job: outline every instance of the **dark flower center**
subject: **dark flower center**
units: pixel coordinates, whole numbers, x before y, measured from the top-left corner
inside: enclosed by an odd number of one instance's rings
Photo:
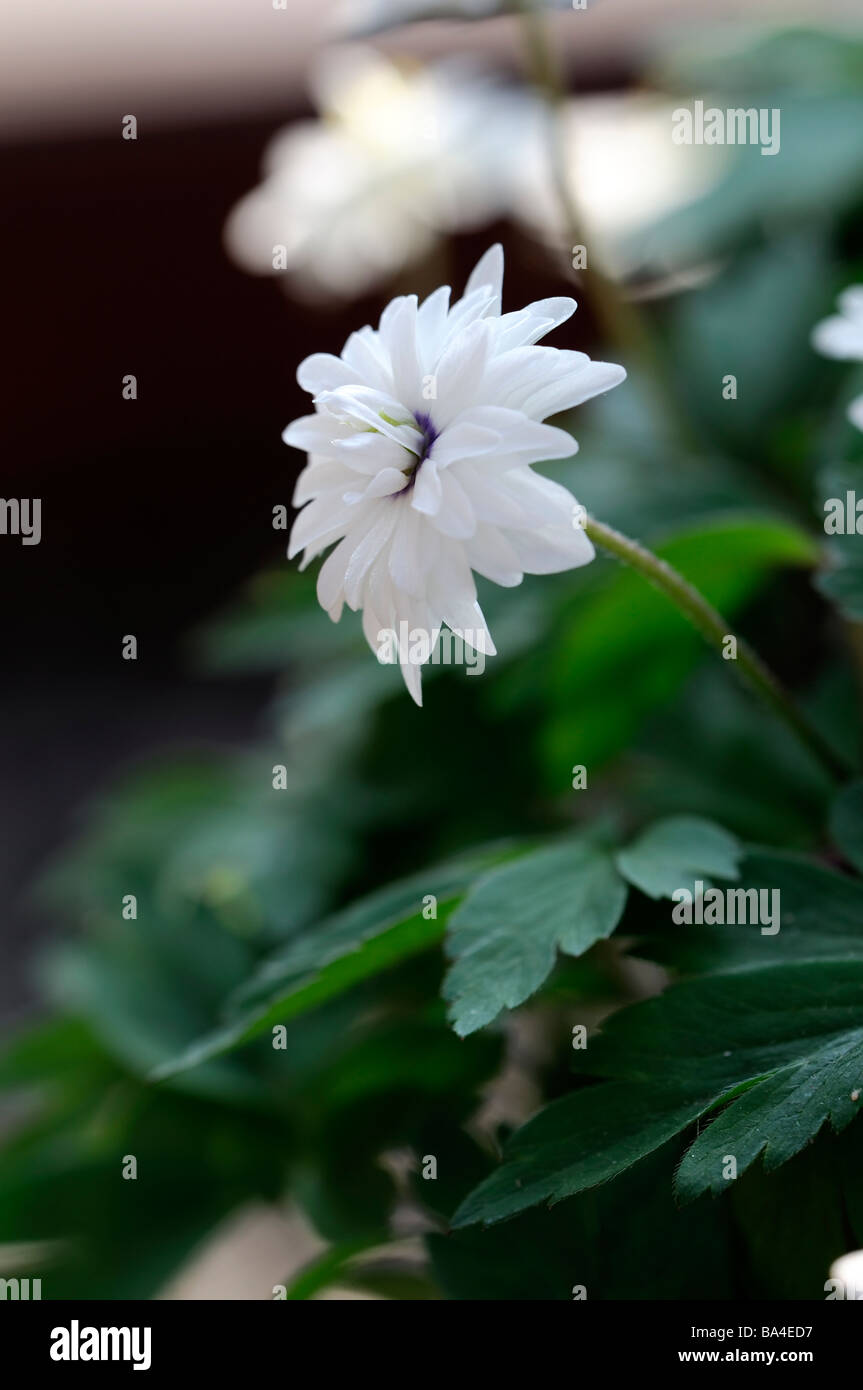
[[[438,433],[429,415],[423,412],[416,412],[414,417],[416,424],[422,435],[422,445],[417,466],[427,458],[434,443],[438,437]]]
[[[416,412],[414,418],[416,425],[422,436],[422,442],[416,454],[410,452],[410,462],[404,470],[406,481],[404,487],[398,495],[402,495],[406,491],[413,487],[419,468],[428,456],[434,443],[438,437],[438,433],[429,415],[424,412]]]

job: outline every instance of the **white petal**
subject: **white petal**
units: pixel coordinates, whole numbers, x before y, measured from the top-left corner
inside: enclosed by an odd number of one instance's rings
[[[447,344],[455,340],[470,324],[484,319],[486,315],[493,311],[496,302],[493,289],[489,286],[482,287],[466,295],[452,307],[447,318],[444,343]],[[496,320],[492,319],[488,321],[493,324]]]
[[[420,306],[417,315],[417,330],[418,346],[424,374],[430,373],[433,365],[440,353],[444,341],[451,291],[449,286],[442,286],[427,297]]]
[[[466,544],[466,554],[472,569],[492,581],[504,587],[515,587],[523,581],[523,571],[516,554],[506,537],[498,529],[486,524],[479,524],[475,534]]]
[[[396,514],[392,507],[375,508],[374,513],[375,519],[360,542],[355,546],[345,570],[344,587],[345,599],[349,607],[355,610],[362,606],[363,593],[362,592],[363,582],[371,567],[380,556],[391,536],[396,522]]]
[[[474,534],[477,523],[476,516],[470,500],[451,471],[444,471],[440,477],[442,492],[441,505],[433,519],[433,525],[445,536],[459,540],[466,540]]]
[[[332,454],[331,446],[334,440],[344,438],[352,432],[350,426],[331,416],[316,414],[298,418],[285,428],[282,434],[282,440],[287,444],[310,453],[323,454]]]
[[[832,358],[843,360],[863,360],[863,326],[854,320],[838,316],[832,316],[819,323],[814,330],[812,336],[813,346],[821,353]]]
[[[355,509],[328,494],[309,502],[294,520],[289,540],[288,557],[292,558],[301,550],[314,546],[319,549],[337,539],[357,521]]]
[[[533,303],[520,311],[500,316],[494,323],[496,351],[502,352],[518,347],[534,344],[549,332],[570,318],[577,308],[576,301],[568,297],[553,297]]]
[[[341,356],[354,371],[358,380],[366,382],[370,387],[391,394],[393,389],[392,370],[391,365],[380,343],[378,335],[369,325],[350,335],[343,348]]]
[[[522,403],[522,409],[534,418],[542,420],[549,416],[574,407],[620,384],[626,377],[626,369],[616,364],[592,361],[577,370],[571,372],[565,371],[566,363],[560,361],[554,379],[536,390]],[[565,359],[567,354],[560,354]]]
[[[467,425],[496,432],[499,437],[497,447],[461,454],[461,458],[472,458],[483,466],[490,465],[498,472],[517,463],[528,463],[569,457],[577,451],[577,444],[567,431],[532,420],[519,411],[496,406],[478,406],[461,413],[442,437],[448,439],[450,430],[455,431]],[[432,452],[438,457],[436,442]]]
[[[838,305],[842,314],[863,324],[863,285],[857,285],[846,288],[839,296]]]
[[[439,468],[445,468],[462,459],[486,454],[502,445],[502,437],[499,430],[474,423],[463,412],[457,422],[445,428],[433,444],[430,453]]]
[[[858,429],[863,430],[863,395],[860,395],[851,402],[848,408],[847,414],[848,418]]]
[[[495,297],[495,306],[491,311],[499,316],[500,312],[504,266],[503,247],[498,243],[488,249],[480,259],[469,277],[465,290],[465,298],[477,290],[487,286],[491,288]]]
[[[483,477],[475,464],[467,463],[459,468],[459,477],[472,501],[478,519],[492,524],[523,529],[531,527],[542,528],[549,525],[569,525],[576,505],[575,500],[567,489],[535,473],[528,467],[518,467],[505,473]]]
[[[390,304],[381,317],[380,338],[392,364],[393,384],[393,393],[400,403],[412,412],[420,407],[421,400],[422,370],[418,355],[417,334],[417,296],[407,296]]]
[[[353,549],[353,540],[345,536],[325,560],[318,575],[317,586],[318,601],[325,610],[331,613],[336,610],[340,613],[344,598],[344,584],[345,574]]]
[[[395,398],[367,387],[352,386],[322,393],[317,399],[320,408],[336,418],[353,423],[356,428],[370,428],[393,439],[407,449],[417,452],[422,446],[422,437],[413,420],[409,411]]]
[[[434,409],[433,418],[438,429],[444,428],[465,408],[476,401],[489,358],[491,346],[491,334],[486,321],[478,320],[452,339],[441,357],[436,373],[437,398]]]
[[[533,574],[546,574],[559,572],[584,565],[593,559],[595,553],[591,542],[581,527],[551,526],[538,530],[508,531],[507,536],[525,572]]]
[[[317,456],[310,456],[309,461],[297,478],[292,499],[293,506],[298,508],[323,492],[338,492],[344,487],[346,474],[342,463]]]
[[[314,395],[325,390],[331,390],[347,384],[367,384],[358,380],[357,370],[346,363],[343,359],[327,353],[317,353],[309,356],[300,365],[297,372],[297,380],[302,389]]]
[[[344,500],[352,504],[365,500],[379,499],[392,496],[403,491],[407,485],[408,479],[402,470],[391,468],[385,468],[376,473],[370,480],[364,490],[344,494]]]
[[[332,446],[333,457],[338,459],[340,467],[355,473],[373,476],[384,468],[403,468],[415,461],[416,456],[395,440],[374,430],[351,432],[346,439],[334,442]]]
[[[398,588],[418,597],[424,590],[427,570],[423,562],[423,551],[420,532],[427,524],[422,514],[409,504],[403,506],[400,501],[401,510],[394,531],[389,554],[389,567],[393,582]]]
[[[411,504],[416,510],[429,516],[435,516],[440,507],[442,496],[441,480],[434,459],[430,457],[420,464],[416,471]]]

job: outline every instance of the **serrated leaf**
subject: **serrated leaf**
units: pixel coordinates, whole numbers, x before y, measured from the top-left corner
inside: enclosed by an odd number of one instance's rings
[[[457,1033],[464,1037],[493,1020],[504,1009],[517,1007],[540,988],[554,967],[558,950],[577,957],[596,942],[611,935],[625,908],[627,890],[606,848],[586,840],[575,840],[527,854],[516,862],[490,871],[474,886],[450,918],[447,951],[454,961],[444,982],[443,995],[450,1003],[449,1016]]]
[[[457,1215],[458,1224],[498,1220],[549,1198],[555,1201],[607,1180],[723,1102],[727,1108],[700,1135],[681,1162],[677,1179],[678,1197],[687,1202],[705,1190],[725,1191],[724,1157],[734,1155],[739,1175],[764,1152],[766,1168],[776,1167],[804,1148],[828,1119],[838,1132],[860,1112],[863,1089],[863,961],[817,961],[787,964],[686,982],[658,997],[615,1014],[579,1062],[582,1068],[610,1080],[553,1103],[512,1138],[500,1168],[468,1197]]]
[[[506,1147],[502,1165],[472,1192],[454,1215],[454,1227],[500,1221],[545,1201],[556,1202],[613,1178],[681,1132],[711,1105],[711,1095],[694,1096],[684,1089],[676,1091],[661,1084],[639,1087],[614,1082],[604,1085],[587,1087],[556,1101],[517,1132]]]
[[[426,1239],[435,1272],[450,1297],[465,1300],[573,1300],[573,1284],[585,1285],[589,1301],[730,1298],[734,1292],[731,1274],[732,1236],[731,1211],[719,1203],[702,1203],[682,1209],[673,1201],[671,1178],[680,1147],[672,1142],[616,1178],[550,1209],[536,1208],[505,1222],[431,1235]]]
[[[620,873],[632,884],[653,899],[669,897],[680,887],[690,887],[694,879],[702,880],[705,887],[709,886],[712,876],[722,879],[737,879],[743,850],[735,836],[711,822],[701,818],[680,816],[666,819],[651,825],[627,847],[616,854],[615,862]]]
[[[791,992],[782,996],[782,1008],[771,1010],[774,1033],[791,1033],[799,1016],[803,1027],[814,1014],[819,1015],[822,1034],[817,1040],[806,1034],[796,1042],[794,1059],[738,1096],[703,1132],[685,1154],[676,1176],[675,1187],[681,1201],[690,1201],[707,1190],[715,1194],[727,1189],[726,1161],[733,1156],[739,1175],[762,1154],[765,1172],[777,1168],[802,1150],[828,1121],[838,1133],[863,1110],[863,1024],[860,1020],[863,1001],[863,963],[840,966],[826,963],[816,967],[789,966],[790,971],[799,973]],[[779,982],[771,979],[774,990]]]

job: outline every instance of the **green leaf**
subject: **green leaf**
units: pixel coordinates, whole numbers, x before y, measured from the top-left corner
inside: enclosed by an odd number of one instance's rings
[[[537,1208],[491,1227],[476,1226],[426,1238],[434,1270],[449,1297],[465,1300],[573,1300],[573,1285],[585,1286],[588,1301],[605,1300],[709,1299],[733,1297],[731,1212],[724,1204],[702,1203],[681,1210],[672,1199],[671,1178],[680,1147],[673,1143],[658,1150],[615,1179],[550,1209]]]
[[[860,1242],[860,1229],[855,1230],[851,1209],[861,1190],[860,1143],[863,1126],[854,1123],[840,1136],[825,1132],[780,1170],[768,1173],[758,1163],[735,1182],[727,1184],[730,1190],[727,1202],[698,1202],[681,1209],[684,1213],[718,1212],[731,1207],[738,1233],[737,1265],[747,1299],[823,1299],[826,1274],[834,1260]],[[847,1157],[853,1160],[851,1171],[843,1171]]]
[[[691,885],[693,879],[702,879],[706,888],[710,883],[710,875],[722,879],[737,879],[743,850],[736,838],[720,827],[701,818],[680,816],[662,820],[649,827],[630,845],[616,854],[615,862],[620,873],[632,884],[651,898],[669,898],[677,888]]]
[[[648,938],[639,944],[638,953],[689,972],[744,970],[758,965],[773,968],[780,954],[782,961],[855,960],[863,959],[863,886],[858,880],[838,873],[799,854],[777,851],[751,850],[743,862],[738,886],[743,890],[777,892],[780,909],[780,931],[777,936],[764,935],[759,924],[690,927],[668,924],[662,933]]]
[[[769,1022],[771,1045],[794,1054],[787,1064],[745,1091],[713,1121],[688,1150],[677,1172],[675,1186],[681,1201],[689,1201],[708,1190],[716,1194],[728,1188],[725,1166],[729,1155],[736,1159],[736,1173],[741,1173],[762,1155],[765,1172],[779,1167],[808,1144],[828,1120],[838,1133],[860,1113],[863,1094],[863,962],[845,966],[824,963],[812,967],[796,965],[780,968],[794,973],[788,980],[779,979],[780,971],[761,973],[779,999],[772,1009],[764,999],[762,1008]]]
[[[552,1103],[513,1136],[505,1150],[502,1165],[464,1200],[453,1220],[454,1227],[497,1222],[545,1201],[556,1202],[614,1178],[681,1132],[711,1105],[710,1093],[696,1097],[684,1088],[675,1089],[661,1084],[637,1087],[615,1082],[587,1087]]]
[[[726,177],[713,185],[707,193],[661,219],[649,232],[640,231],[640,245],[647,264],[704,263],[705,257],[719,257],[738,247],[745,238],[756,240],[767,223],[787,231],[853,207],[863,185],[863,151],[858,133],[863,114],[859,91],[846,94],[783,94],[781,102],[781,151],[777,157],[764,157],[756,146],[738,147]],[[746,105],[771,107],[780,104],[758,92]]]
[[[542,731],[549,766],[567,770],[576,761],[592,767],[620,750],[635,733],[648,713],[669,701],[701,657],[711,660],[702,639],[668,599],[628,569],[607,570],[607,583],[573,608],[571,618],[561,620],[559,642],[549,665],[549,698],[554,712]],[[688,528],[654,547],[659,555],[686,577],[727,617],[732,617],[772,571],[782,566],[813,566],[818,560],[818,548],[804,532],[787,522],[753,517],[723,518]]]
[[[863,872],[863,781],[856,781],[840,791],[833,804],[830,815],[830,832],[834,841],[846,858],[858,871]]]
[[[253,1200],[275,1201],[282,1190],[285,1166],[292,1153],[292,1135],[283,1121],[140,1085],[126,1077],[94,1093],[87,1108],[67,1117],[62,1128],[37,1125],[6,1140],[0,1166],[0,1244],[50,1242],[42,1274],[44,1299],[139,1299],[152,1297],[230,1211]],[[137,1158],[137,1179],[124,1181],[122,1173],[126,1154]]]
[[[151,1079],[162,1080],[240,1046],[392,966],[429,948],[441,939],[447,917],[459,895],[477,875],[508,851],[500,847],[468,856],[386,887],[337,913],[274,954],[233,998],[237,1014],[229,1022],[156,1069]],[[424,913],[423,900],[432,894],[437,900],[435,917]]]
[[[576,957],[612,933],[625,908],[627,890],[607,849],[587,840],[575,840],[524,856],[516,862],[490,871],[474,886],[451,917],[446,951],[455,960],[444,982],[443,995],[450,1003],[449,1017],[461,1037],[471,1033],[493,1020],[503,1009],[517,1007],[540,988],[554,967],[558,949]]]
[[[61,1016],[47,1019],[4,1039],[0,1055],[0,1085],[9,1088],[53,1085],[85,1075],[90,1075],[104,1081],[104,1074],[112,1069],[89,1028],[80,1020]]]
[[[764,468],[764,435],[774,427],[778,416],[799,410],[807,400],[820,404],[823,399],[818,362],[809,343],[811,329],[829,303],[833,274],[830,242],[820,230],[787,236],[739,254],[704,288],[676,299],[672,310],[673,354],[679,358],[680,395],[713,448],[724,448],[735,457],[756,454],[759,472]],[[738,396],[732,402],[724,398],[719,385],[733,371]],[[756,163],[771,162],[757,155]]]
[[[739,1175],[763,1153],[765,1169],[775,1168],[797,1154],[829,1120],[838,1132],[860,1112],[863,1081],[863,961],[815,961],[786,964],[692,981],[676,986],[663,995],[613,1015],[603,1033],[592,1042],[579,1065],[609,1083],[582,1089],[548,1107],[510,1140],[501,1167],[465,1200],[455,1224],[498,1220],[547,1199],[557,1200],[606,1181],[722,1103],[726,1108],[697,1138],[679,1165],[676,1187],[680,1200],[689,1201],[704,1191],[727,1191],[724,1162],[732,1154]]]
[[[209,1017],[196,999],[155,968],[153,962],[131,950],[119,937],[100,951],[91,944],[68,945],[52,953],[42,967],[42,978],[49,991],[65,1010],[86,1019],[105,1048],[132,1072],[142,1077],[190,1043],[210,1023]],[[260,1101],[263,1092],[262,1083],[238,1065],[234,1058],[199,1071],[193,1078],[183,1078],[182,1087],[194,1093],[246,1103]]]
[[[861,552],[860,539],[856,532],[857,514],[852,500],[849,516],[844,517],[844,524],[850,528],[845,533],[828,535],[827,564],[815,577],[815,587],[834,604],[841,614],[855,622],[863,620],[863,556]],[[823,502],[821,517],[826,526],[833,509],[828,512],[828,502],[839,501],[845,511],[848,493],[863,499],[863,463],[858,459],[825,469],[818,477],[818,492]],[[846,434],[859,447],[860,434],[846,421]],[[852,394],[859,394],[859,383]]]

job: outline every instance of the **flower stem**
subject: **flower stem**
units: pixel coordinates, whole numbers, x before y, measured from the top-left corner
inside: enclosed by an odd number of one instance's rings
[[[662,559],[635,541],[590,516],[583,523],[585,532],[593,542],[630,566],[668,597],[711,646],[723,654],[727,637],[734,636],[736,644],[736,667],[746,681],[762,698],[836,781],[844,781],[851,770],[797,707],[779,681],[754,650],[740,637],[733,634],[726,620],[712,607],[698,590]]]
[[[569,244],[563,260],[571,279],[583,287],[602,334],[654,384],[656,407],[661,411],[670,437],[677,440],[683,451],[694,449],[696,442],[690,424],[677,408],[665,364],[638,309],[628,300],[611,278],[595,266],[585,275],[571,270],[571,256],[576,246],[586,245],[578,202],[570,183],[567,146],[573,135],[566,128],[567,89],[561,75],[561,64],[549,26],[549,16],[541,12],[541,0],[518,0],[517,6],[522,20],[528,64],[533,84],[546,106],[549,169],[560,212],[562,227]]]

